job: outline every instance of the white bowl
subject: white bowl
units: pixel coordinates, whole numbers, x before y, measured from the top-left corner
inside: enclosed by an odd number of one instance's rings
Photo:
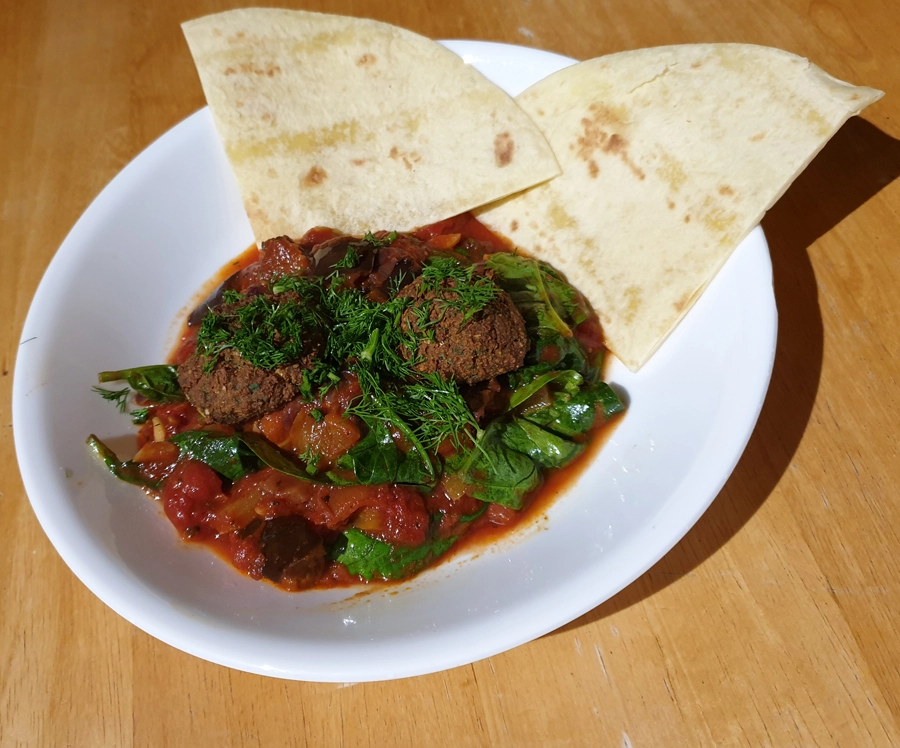
[[[775,351],[776,315],[767,247],[760,227],[744,241],[676,331],[638,375],[613,362],[609,379],[629,393],[630,409],[596,459],[538,523],[474,557],[458,557],[399,587],[288,593],[240,575],[208,551],[182,543],[156,503],[134,487],[119,482],[88,454],[84,440],[90,432],[110,441],[134,433],[129,419],[91,392],[98,371],[161,362],[174,343],[177,323],[202,283],[253,240],[230,169],[207,110],[202,110],[169,131],[128,165],[91,204],[58,251],[39,286],[24,327],[15,373],[13,404],[16,447],[24,482],[35,512],[52,543],[76,575],[108,605],[146,632],[188,653],[238,669],[292,679],[346,682],[386,679],[423,674],[475,661],[528,641],[570,621],[612,596],[649,568],[687,532],[720,490],[748,441],[768,386]],[[574,61],[531,49],[477,42],[446,42],[447,46],[515,95],[536,80]]]

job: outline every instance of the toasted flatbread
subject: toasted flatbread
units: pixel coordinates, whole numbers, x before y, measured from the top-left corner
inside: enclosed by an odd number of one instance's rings
[[[516,100],[548,137],[564,175],[478,211],[480,219],[531,253],[555,265],[588,297],[600,317],[608,347],[632,370],[639,369],[672,331],[740,242],[845,121],[882,96],[882,92],[838,81],[805,59],[777,49],[737,44],[701,44],[634,50],[587,61],[559,71],[524,91]]]
[[[209,106],[234,171],[257,241],[284,234],[296,236],[319,224],[358,234],[377,229],[409,229],[452,216],[554,177],[560,172],[552,151],[539,129],[509,96],[459,57],[433,41],[403,29],[371,20],[280,9],[251,8],[224,12],[184,23],[183,27]]]

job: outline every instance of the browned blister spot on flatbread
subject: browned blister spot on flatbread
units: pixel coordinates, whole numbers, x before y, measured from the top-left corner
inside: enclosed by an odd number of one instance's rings
[[[624,124],[623,116],[617,111],[601,103],[594,103],[589,106],[590,116],[581,119],[582,133],[576,139],[577,156],[585,161],[592,176],[591,162],[597,151],[616,156],[622,160],[639,180],[646,179],[643,170],[634,163],[629,152],[629,144],[626,138],[616,131]]]
[[[735,194],[733,188],[728,185],[723,185],[718,188],[718,193],[723,196],[732,196]]]
[[[519,227],[519,222],[515,219],[511,221],[510,226],[510,231],[513,232],[517,231]]]
[[[661,164],[656,170],[656,174],[665,181],[671,191],[677,193],[688,182],[688,176],[683,166],[676,158],[665,152],[661,152],[659,156]]]
[[[760,132],[750,136],[749,140],[752,142],[756,142],[760,141],[766,137],[766,132]]]
[[[683,311],[687,306],[692,297],[692,294],[686,294],[674,302],[673,301],[673,306],[676,312],[679,313]]]
[[[547,214],[552,225],[556,230],[569,229],[573,229],[577,227],[577,221],[558,203],[552,203],[548,209]]]
[[[250,220],[265,223],[269,222],[268,214],[260,207],[260,196],[252,192],[245,203],[245,209]]]
[[[733,238],[731,233],[734,229],[735,224],[738,217],[732,210],[719,203],[711,196],[707,196],[698,210],[698,218],[709,231],[718,236],[720,243],[729,243]]]
[[[304,187],[316,187],[322,184],[327,178],[327,172],[320,166],[316,165],[311,168],[302,181]]]
[[[373,65],[377,59],[375,55],[371,53],[366,52],[357,59],[356,64],[362,67],[367,67]]]
[[[626,300],[625,315],[626,322],[629,323],[633,320],[643,302],[643,290],[638,286],[633,285],[625,289],[623,295]]]
[[[420,154],[415,151],[404,152],[399,150],[397,146],[392,146],[389,154],[392,159],[402,161],[405,167],[409,170],[413,170],[413,165],[421,162],[422,158]]]
[[[675,206],[675,204],[673,201],[669,200],[668,202],[667,200],[667,206],[669,210],[674,210]]]
[[[513,160],[515,149],[515,143],[509,132],[502,132],[495,137],[494,144],[494,150],[496,165],[502,168],[510,164]]]
[[[260,65],[255,65],[249,62],[240,62],[237,67],[231,66],[227,67],[224,71],[224,75],[228,76],[233,75],[239,72],[246,75],[252,75],[273,77],[277,74],[282,72],[280,66],[271,62]]]
[[[617,133],[612,133],[603,145],[604,152],[611,153],[619,155],[625,153],[627,149],[627,142]]]
[[[367,161],[367,159],[362,158],[353,158],[355,159],[351,159],[351,163],[356,166],[360,166],[364,165]]]
[[[588,168],[590,177],[595,179],[599,176],[600,170],[595,160],[591,159],[588,162]]]

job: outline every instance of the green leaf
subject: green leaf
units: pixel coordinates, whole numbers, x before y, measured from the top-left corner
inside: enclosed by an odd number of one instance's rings
[[[87,438],[87,444],[91,452],[104,463],[111,473],[121,480],[136,485],[153,489],[159,489],[158,482],[149,481],[141,475],[138,464],[131,461],[120,461],[115,453],[98,438],[92,434]]]
[[[241,432],[235,435],[263,464],[285,474],[308,482],[333,484],[345,482],[335,479],[329,475],[327,480],[308,474],[307,465],[301,465],[290,455],[281,450],[262,436],[251,432]]]
[[[397,239],[398,235],[397,231],[392,231],[383,238],[381,239],[376,238],[372,232],[366,232],[363,240],[375,248],[386,247],[390,245]]]
[[[376,485],[393,482],[396,475],[400,459],[398,450],[391,434],[385,423],[379,420],[372,420],[368,433],[345,454],[338,459],[337,467],[352,470],[360,483],[367,485]]]
[[[561,275],[546,263],[507,253],[495,253],[487,260],[487,267],[494,271],[495,280],[508,294],[525,319],[528,337],[533,341],[526,360],[532,364],[550,361],[557,369],[574,369],[585,373],[591,364],[583,347],[574,336],[573,329],[588,317],[589,309],[583,297],[563,279]]]
[[[547,468],[557,468],[566,465],[584,449],[584,445],[573,442],[549,431],[529,421],[522,419],[514,419],[504,431],[502,437],[504,444],[509,448],[527,455],[539,466]]]
[[[558,333],[565,336],[571,336],[571,329],[589,316],[586,304],[575,289],[566,282],[559,273],[546,263],[509,253],[495,253],[487,260],[487,267],[494,271],[496,282],[510,295],[518,307],[524,307],[540,318],[544,326],[555,328]]]
[[[183,456],[202,462],[231,481],[236,481],[241,477],[259,468],[259,461],[256,456],[243,442],[241,437],[236,434],[227,434],[211,431],[185,431],[170,438],[170,441],[177,445]]]
[[[529,379],[529,370],[525,369],[510,375],[510,384],[515,388],[509,403],[509,409],[513,409],[527,400],[535,394],[542,388],[552,382],[557,386],[572,394],[576,393],[584,380],[581,374],[574,370],[554,370],[546,371],[542,365],[531,367],[533,375]]]
[[[132,423],[136,425],[142,425],[148,420],[150,411],[149,408],[138,408],[131,411],[130,415],[132,419]]]
[[[527,420],[564,436],[572,436],[585,433],[593,426],[597,419],[597,407],[601,408],[604,420],[624,410],[624,405],[613,389],[606,382],[599,382],[593,385],[582,388],[573,394],[566,390],[554,392],[554,402],[546,408],[529,412],[522,416]]]
[[[371,419],[368,434],[338,460],[337,467],[352,470],[360,483],[367,485],[377,485],[391,483],[397,483],[419,485],[433,485],[435,478],[434,469],[429,459],[420,446],[414,446],[406,455],[397,447],[387,423],[377,419]]]
[[[370,580],[374,577],[379,577],[385,580],[400,579],[413,575],[449,549],[457,538],[433,539],[420,546],[413,548],[397,547],[371,537],[352,527],[343,533],[343,537],[333,549],[331,555],[332,559],[346,566],[350,573]]]
[[[480,500],[499,504],[518,510],[524,506],[527,495],[541,483],[541,476],[537,466],[530,457],[507,446],[502,439],[509,422],[495,420],[487,428],[468,454],[456,456],[447,460],[446,469],[451,472],[460,472],[463,480],[469,487],[470,495]]]
[[[168,365],[153,365],[114,371],[104,371],[97,376],[101,383],[124,380],[137,392],[152,402],[157,403],[168,403],[183,402],[185,398],[178,382],[176,366]]]
[[[214,470],[230,480],[235,480],[248,473],[259,469],[264,465],[290,476],[312,483],[342,484],[347,482],[330,475],[325,479],[309,474],[308,464],[302,464],[291,455],[284,452],[261,435],[251,432],[237,432],[231,435],[209,431],[185,431],[169,439],[178,446],[183,455],[205,463]]]

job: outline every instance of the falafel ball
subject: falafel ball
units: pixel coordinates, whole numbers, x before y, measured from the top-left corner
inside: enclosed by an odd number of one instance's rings
[[[203,352],[200,345],[178,368],[178,380],[187,400],[211,421],[224,424],[239,424],[279,409],[298,396],[305,379],[305,371],[311,367],[323,349],[323,338],[320,330],[308,327],[299,346],[302,352],[293,359],[282,364],[267,368],[258,367],[246,359],[236,347],[226,347],[213,356]],[[246,296],[237,302],[226,304],[211,313],[225,320],[225,329],[233,334],[241,329],[240,310],[252,303],[258,296]],[[265,298],[276,303],[298,303],[298,297],[292,293],[265,294]]]
[[[527,337],[523,318],[507,293],[498,287],[492,301],[467,320],[464,311],[454,304],[460,299],[455,280],[445,279],[436,288],[420,277],[399,291],[398,297],[412,297],[413,303],[401,316],[401,327],[406,333],[411,331],[420,339],[415,353],[401,346],[400,351],[408,361],[414,355],[418,361],[414,368],[421,373],[437,372],[446,378],[469,384],[487,380],[520,368],[530,345]],[[421,321],[427,313],[427,322]]]

